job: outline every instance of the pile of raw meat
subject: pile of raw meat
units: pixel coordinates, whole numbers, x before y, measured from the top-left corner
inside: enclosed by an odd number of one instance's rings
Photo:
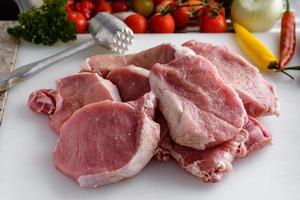
[[[54,149],[54,166],[68,176],[75,180],[83,187],[94,187],[119,181],[133,176],[140,172],[153,157],[166,161],[170,158],[174,158],[183,169],[206,182],[218,182],[225,173],[232,170],[232,163],[235,159],[243,157],[266,146],[271,143],[271,135],[254,117],[269,115],[277,115],[279,107],[273,86],[264,80],[256,68],[224,46],[214,46],[210,44],[193,40],[185,43],[180,47],[170,44],[162,44],[139,53],[125,56],[115,55],[97,55],[87,59],[82,65],[82,69],[80,73],[57,80],[55,89],[42,89],[34,92],[29,96],[28,105],[32,111],[48,115],[50,127],[60,136]]]

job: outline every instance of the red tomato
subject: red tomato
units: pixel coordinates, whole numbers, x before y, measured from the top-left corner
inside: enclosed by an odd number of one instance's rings
[[[187,24],[189,20],[190,15],[189,12],[189,8],[187,7],[182,7],[180,8],[179,8],[172,12],[172,15],[174,19],[176,27],[178,28],[181,27],[185,27]]]
[[[198,15],[198,16],[203,17],[206,15],[207,15],[211,13],[212,13],[212,9],[211,9],[208,7],[203,7],[200,11]],[[213,7],[216,7],[220,4],[217,2],[213,1],[209,1],[208,4]],[[224,17],[225,15],[225,11],[224,7],[221,7],[219,10],[219,14],[223,15]]]
[[[74,11],[74,0],[68,0],[64,7],[67,12],[71,12]]]
[[[188,0],[187,3],[190,7],[188,8],[190,8],[190,12],[194,12],[200,10],[202,6],[199,4],[201,4],[201,0]]]
[[[108,2],[104,1],[100,1],[96,7],[96,13],[101,12],[105,12],[112,13],[112,8],[110,4]]]
[[[161,13],[164,9],[170,6],[176,6],[177,4],[178,3],[174,2],[174,0],[164,0],[156,6],[155,10],[157,13]]]
[[[87,18],[85,19],[90,19],[93,15],[95,7],[95,6],[92,2],[88,0],[84,0],[84,1],[77,3],[76,4],[76,10],[81,13]]]
[[[118,1],[114,1],[111,3],[112,11],[115,12],[121,12],[126,11],[128,10],[128,6],[126,2],[123,0],[116,0]]]
[[[67,12],[72,12],[74,10],[74,6],[72,5],[67,5],[67,3],[64,7]]]
[[[126,18],[124,22],[125,22],[125,24],[131,28],[134,33],[145,33],[147,30],[147,20],[142,15],[136,14],[134,14]]]
[[[150,18],[149,23],[149,28],[150,32],[155,33],[173,33],[175,29],[175,23],[173,18],[172,15],[168,14],[166,15],[162,15],[158,13],[157,13]]]
[[[153,0],[154,5],[157,6],[158,5],[164,1],[167,1],[165,0]]]
[[[210,17],[209,15],[205,15],[202,20],[201,25],[201,31],[204,32],[215,33],[219,33],[226,32],[227,25],[225,17],[222,15],[220,14],[214,17]]]
[[[74,23],[75,23],[76,27],[77,34],[78,33],[82,33],[86,32],[87,28],[87,21],[85,17],[79,12],[74,12],[73,10],[72,12],[68,12],[68,20]]]
[[[75,0],[67,0],[67,4],[66,2],[67,5],[74,4],[75,2]]]

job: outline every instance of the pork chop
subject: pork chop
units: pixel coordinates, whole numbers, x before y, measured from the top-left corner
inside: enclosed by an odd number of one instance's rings
[[[74,112],[85,105],[103,100],[107,100],[122,101],[118,93],[118,89],[109,81],[104,79],[95,73],[79,73],[74,75],[73,75],[60,79],[56,82],[57,90],[39,90],[34,92],[30,95],[28,103],[30,108],[35,112],[42,112],[49,115],[49,124],[53,130],[57,133],[59,133],[61,127],[71,116]]]
[[[135,54],[128,55],[122,56],[124,55],[96,55],[89,58],[81,65],[82,71],[95,72],[105,77],[108,73],[114,69],[121,67],[124,67],[129,65],[133,65],[141,67],[150,70],[155,63],[163,63],[161,64],[167,63],[174,59],[187,54],[196,54],[192,50],[186,47],[177,46],[173,44],[165,43]]]
[[[174,60],[167,64],[155,64],[152,68],[150,75],[150,85],[151,89],[159,100],[159,107],[164,116],[167,121],[170,131],[170,135],[175,142],[181,145],[190,147],[201,150],[213,146],[232,140],[241,130],[247,120],[247,115],[241,100],[235,90],[223,82],[220,78],[215,67],[209,61],[202,57],[190,55]]]
[[[211,44],[201,42],[196,40],[192,40],[183,44],[183,46],[189,47],[197,54],[203,56],[210,61],[215,65],[221,78],[228,84],[234,88],[238,93],[243,102],[247,112],[250,116],[271,115],[273,114],[278,115],[279,113],[279,105],[278,100],[275,94],[275,90],[274,86],[267,82],[259,72],[257,68],[252,65],[248,62],[242,57],[232,52],[228,47],[224,46],[215,46]]]
[[[29,107],[33,112],[40,113],[47,115],[51,115],[52,114],[58,109],[61,107],[63,99],[57,91],[52,89],[39,89],[41,90],[37,90],[31,93],[28,99],[28,105]]]
[[[247,148],[248,152],[248,153],[256,151],[261,149],[271,144],[272,144],[272,138],[271,134],[259,121],[252,117],[249,117],[249,121],[247,123],[243,128],[249,132],[249,138],[245,144]]]
[[[245,157],[249,153],[263,148],[271,143],[271,135],[258,121],[251,117],[240,133],[232,140],[212,148],[201,151],[179,145],[174,142],[169,135],[167,124],[163,116],[158,114],[155,119],[160,124],[161,134],[161,139],[159,143],[159,147],[156,155],[159,160],[167,160],[171,156],[175,159],[182,168],[193,175],[198,177],[206,182],[217,182],[221,180],[225,173],[229,172],[233,169],[232,162],[237,158]]]
[[[151,159],[158,144],[160,134],[159,125],[152,120],[156,103],[155,97],[152,93],[148,93],[135,102],[126,103],[109,101],[109,100],[87,105],[76,111],[68,121],[63,125],[59,139],[54,152],[54,165],[65,174],[79,183],[83,187],[95,187],[116,182],[133,176],[140,172]]]
[[[114,85],[116,85],[119,91],[121,97],[123,101],[127,102],[128,101],[133,101],[137,99],[147,93],[150,92],[149,77],[150,71],[143,68],[137,67],[132,65],[130,66],[117,68],[108,73],[107,77],[106,78],[111,81]]]

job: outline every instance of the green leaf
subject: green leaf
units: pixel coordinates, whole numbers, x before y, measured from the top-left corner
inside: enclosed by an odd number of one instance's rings
[[[67,14],[64,8],[65,3],[66,4],[67,0],[43,0],[43,5],[39,8],[32,8],[25,13],[20,13],[19,16],[18,23],[15,27],[6,29],[8,33],[16,37],[21,38],[29,42],[51,46],[59,42],[66,42],[71,41],[76,39],[76,33],[75,24],[67,20]]]

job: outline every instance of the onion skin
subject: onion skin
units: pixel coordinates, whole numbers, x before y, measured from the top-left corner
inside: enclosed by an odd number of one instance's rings
[[[267,31],[273,27],[280,18],[285,9],[283,0],[233,0],[231,8],[231,16],[233,20],[239,23],[252,32],[262,32]]]

